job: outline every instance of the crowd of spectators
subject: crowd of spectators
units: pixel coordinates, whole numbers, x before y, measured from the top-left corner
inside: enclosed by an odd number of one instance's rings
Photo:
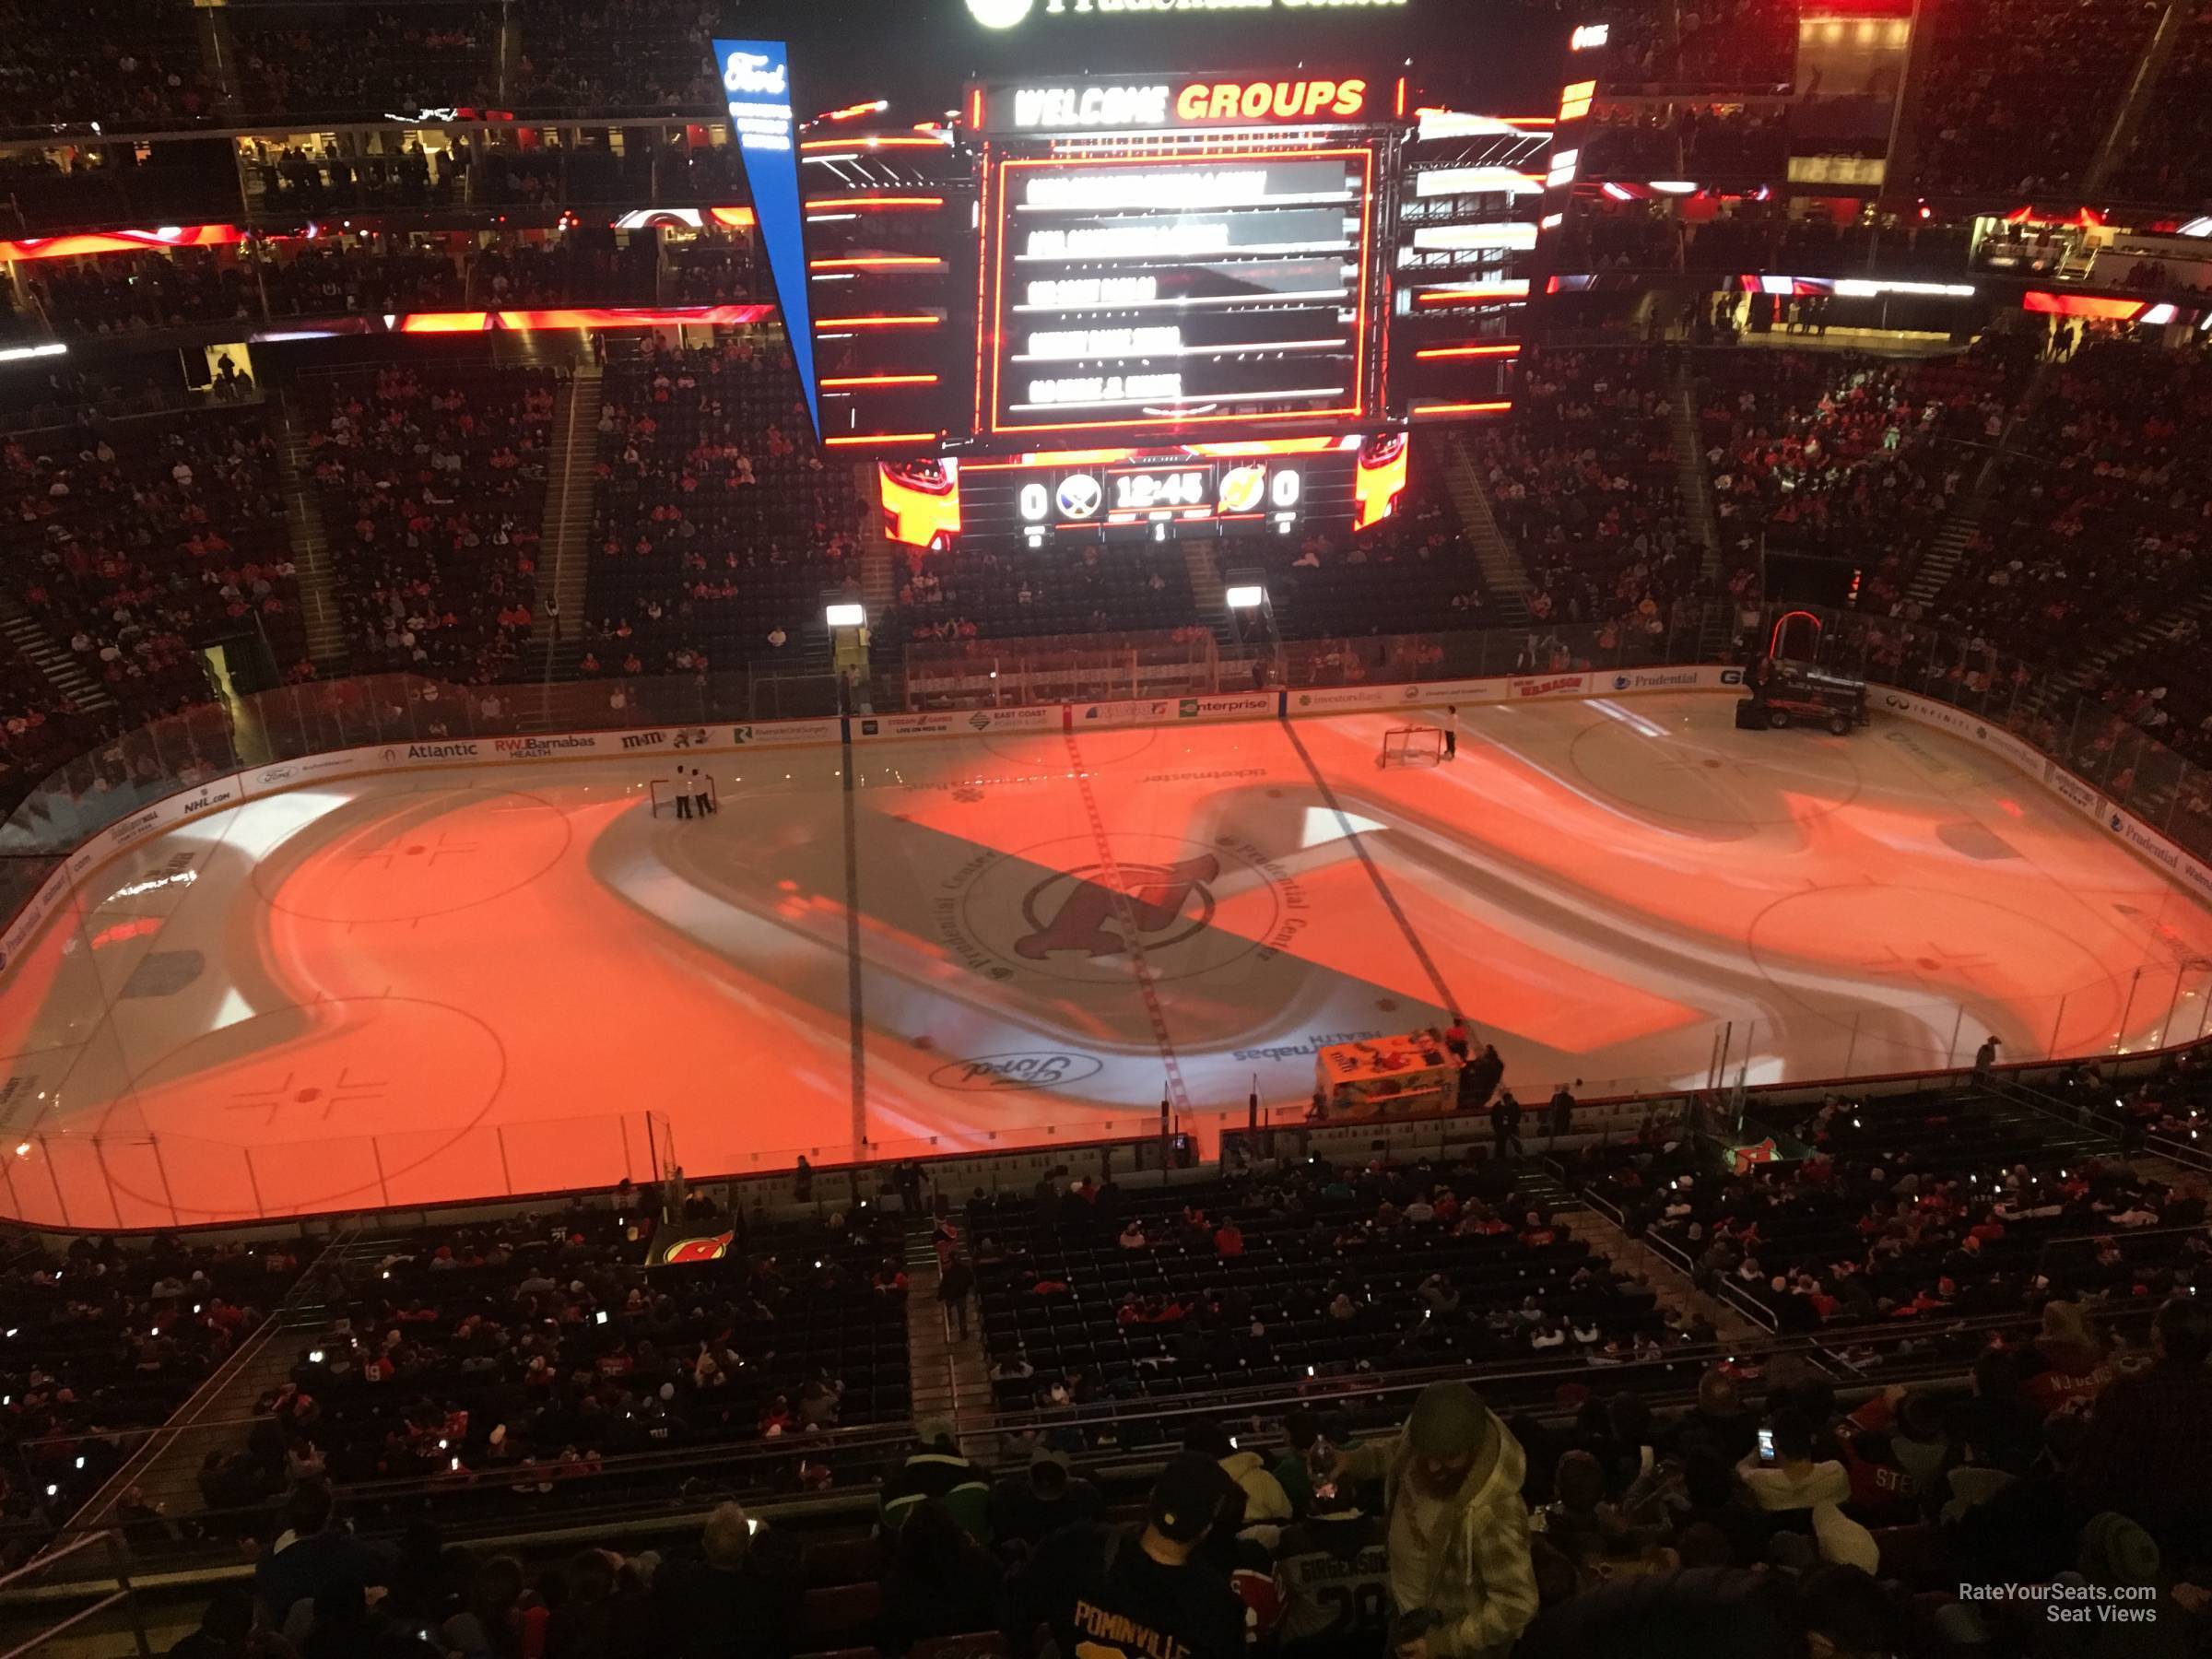
[[[486,108],[496,104],[500,8],[464,4],[407,4],[389,9],[371,3],[326,5],[276,22],[263,21],[250,5],[231,7],[232,36],[241,62],[241,102],[253,114],[273,116],[410,114],[421,109],[462,106]]]
[[[2016,1343],[1992,1337],[1969,1359],[1970,1381],[1850,1388],[1801,1356],[1719,1359],[1692,1371],[1694,1403],[1665,1411],[1595,1365],[1549,1395],[1522,1403],[1456,1380],[1398,1394],[1317,1395],[1286,1414],[1191,1410],[1145,1424],[1169,1458],[1145,1498],[1126,1508],[1077,1472],[1051,1433],[1016,1432],[985,1465],[948,1418],[920,1422],[912,1452],[885,1470],[873,1536],[794,1535],[724,1502],[695,1537],[639,1546],[618,1535],[533,1573],[516,1559],[450,1546],[418,1522],[397,1548],[366,1544],[335,1523],[312,1411],[286,1430],[293,1482],[255,1568],[254,1593],[209,1609],[242,1635],[256,1619],[320,1651],[685,1659],[818,1651],[1042,1653],[1042,1635],[1141,1628],[1146,1647],[1232,1659],[1261,1646],[1300,1659],[1379,1659],[1385,1650],[1549,1659],[1724,1653],[1747,1659],[1882,1659],[1885,1655],[2037,1651],[2051,1602],[2102,1600],[2143,1610],[2126,1647],[2063,1643],[2061,1653],[2186,1652],[2212,1602],[2204,1484],[2212,1475],[2203,1414],[2212,1407],[2212,1318],[2197,1299],[2142,1289],[2124,1328],[2068,1286],[2053,1287],[2035,1331]],[[529,1269],[556,1300],[637,1310],[612,1267],[573,1236],[558,1247],[571,1261]],[[417,1300],[471,1303],[490,1252],[477,1240],[406,1263]],[[418,1410],[414,1432],[468,1445],[456,1491],[480,1487],[498,1430],[441,1400]],[[1099,1199],[1053,1192],[1053,1237],[1094,1228]],[[1201,1253],[1233,1268],[1242,1217],[1222,1216]],[[636,1372],[580,1370],[567,1387],[620,1394]],[[1325,1186],[1379,1183],[1323,1168],[1312,1184]],[[523,1484],[552,1472],[518,1462],[504,1477]],[[635,1357],[634,1345],[606,1335],[596,1347]],[[1171,1209],[1164,1230],[1195,1230]]]
[[[11,644],[0,652],[0,811],[11,811],[29,791],[97,739],[103,728],[100,722],[82,711],[38,667]]]
[[[307,462],[320,493],[335,582],[355,666],[429,672],[465,683],[482,683],[505,677],[531,630],[555,394],[549,370],[445,367],[425,359],[410,369],[389,368],[304,385],[300,395],[308,418]]]
[[[356,209],[441,207],[466,204],[477,148],[488,143],[464,131],[453,134],[445,147],[430,148],[407,136],[394,148],[380,146],[372,151],[340,135],[325,135],[317,143],[253,138],[242,139],[248,203],[265,214],[293,213],[308,216]]]
[[[330,0],[309,8],[245,5],[231,6],[226,23],[236,61],[234,100],[229,103],[208,67],[191,7],[181,0],[113,0],[79,29],[56,29],[50,17],[12,0],[0,13],[8,43],[0,62],[7,124],[63,124],[113,133],[181,131],[208,125],[221,116],[374,120],[430,108],[506,111],[519,115],[604,110],[700,115],[718,104],[708,39],[713,14],[689,0],[633,0],[616,7],[547,0],[504,7],[458,0],[386,6],[371,0]],[[514,51],[501,69],[502,19],[515,28]]]
[[[260,1324],[299,1275],[298,1256],[288,1248],[185,1241],[165,1234],[130,1250],[112,1239],[81,1238],[58,1250],[18,1240],[0,1279],[0,1433],[9,1459],[0,1501],[0,1557],[11,1569],[52,1536],[139,1447],[128,1430],[158,1427]],[[132,1514],[151,1513],[143,1502],[132,1503]]]
[[[1699,582],[1705,554],[1688,520],[1671,431],[1673,403],[1670,363],[1663,354],[1640,351],[1545,349],[1524,357],[1514,422],[1478,429],[1469,443],[1501,532],[1518,545],[1532,584],[1528,606],[1537,623],[1596,625],[1605,635],[1664,631],[1666,605]]]
[[[469,261],[438,246],[435,238],[344,234],[334,239],[265,243],[266,254],[253,266],[270,318],[300,318],[458,309],[469,302]]]
[[[968,1209],[995,1395],[1004,1406],[1124,1408],[1072,1442],[1139,1447],[1171,1432],[1156,1404],[1239,1386],[1296,1388],[1317,1396],[1338,1393],[1359,1379],[1456,1362],[1528,1361],[1610,1365],[1661,1359],[1690,1333],[1669,1329],[1649,1291],[1627,1279],[1500,1161],[1400,1166],[1266,1165],[1241,1180],[1141,1193],[1058,1176],[1041,1183],[1033,1201],[1015,1195]]]
[[[1794,1130],[1811,1147],[1809,1156],[1721,1174],[1684,1175],[1629,1195],[1624,1205],[1689,1261],[1700,1282],[1717,1293],[1725,1288],[1786,1331],[1906,1321],[2035,1313],[2046,1299],[2124,1305],[2191,1290],[2199,1278],[2212,1284],[2212,1247],[2201,1231],[2206,1207],[2201,1185],[2147,1179],[2120,1160],[2051,1146],[2039,1130],[1950,1090],[1877,1100],[1830,1098]],[[2125,1254],[2121,1234],[2201,1230],[2165,1237],[2165,1253]],[[2052,1257],[2053,1241],[2095,1239],[2097,1248],[2078,1260]]]
[[[261,321],[264,313],[253,267],[215,250],[182,249],[42,261],[21,266],[26,302],[58,336],[108,335],[232,320]]]
[[[830,1455],[824,1431],[904,1420],[909,1409],[904,1282],[885,1265],[901,1247],[903,1219],[867,1208],[790,1227],[754,1226],[694,1204],[690,1232],[729,1234],[724,1255],[646,1268],[655,1230],[649,1198],[631,1192],[605,1206],[400,1237],[325,1270],[335,1281],[320,1287],[336,1326],[310,1339],[247,1445],[209,1464],[201,1479],[206,1508],[229,1518],[311,1479],[347,1488],[378,1481],[429,1479],[453,1490],[443,1508],[448,1520],[545,1511],[597,1476],[606,1458],[790,1440],[792,1455],[775,1465],[777,1484],[799,1490],[803,1461]]]
[[[0,453],[26,567],[18,596],[53,640],[65,646],[129,718],[146,719],[206,701],[210,688],[195,646],[229,636],[265,637],[275,663],[287,667],[306,656],[297,572],[290,557],[276,450],[257,410],[212,408],[184,417],[159,417],[11,436]]]
[[[588,106],[628,112],[692,112],[720,107],[722,100],[709,38],[714,12],[696,0],[628,0],[615,7],[582,0],[524,0],[521,14],[524,55],[511,76],[506,101],[519,112],[540,107],[574,108]]]
[[[1916,186],[1926,194],[1994,195],[2013,201],[2077,192],[2110,132],[2163,8],[2136,0],[2083,0],[2065,7],[2030,0],[1969,0],[1933,16],[1933,50],[1924,84],[1936,92],[1923,98],[1912,141]]]
[[[20,265],[15,286],[0,281],[0,293],[20,327],[38,323],[65,340],[233,321],[255,324],[282,320],[463,309],[653,304],[660,299],[659,244],[653,233],[571,230],[543,238],[486,233],[467,236],[343,231],[329,237],[277,237],[216,248],[117,253],[52,259]],[[672,285],[688,303],[718,303],[749,293],[749,267],[730,243],[709,242],[695,262],[677,267]]]
[[[203,146],[139,146],[79,140],[40,148],[16,148],[0,155],[0,231],[12,238],[45,233],[236,220],[240,205],[239,178],[231,157],[218,153],[211,158]]]
[[[1781,0],[1724,0],[1709,8],[1659,6],[1639,0],[1634,4],[1606,4],[1594,9],[1587,20],[1608,24],[1608,39],[1601,67],[1606,89],[1775,91],[1792,84],[1797,41],[1798,7]]]
[[[1283,537],[1236,538],[1225,543],[1215,560],[1225,572],[1253,566],[1264,570],[1276,629],[1286,639],[1323,639],[1421,630],[1504,626],[1441,477],[1450,453],[1443,444],[1416,441],[1409,451],[1407,487],[1389,517],[1362,532],[1339,536],[1316,529],[1294,542]]]
[[[1987,351],[1921,362],[1843,355],[1771,351],[1700,353],[1701,432],[1725,557],[1734,564],[1755,563],[1759,547],[1858,559],[1911,558],[1978,470],[1982,455],[1946,439],[1981,442],[1997,438],[2031,363],[1994,341]]]
[[[361,1545],[334,1524],[328,1491],[302,1483],[255,1574],[259,1618],[316,1647],[333,1630],[365,1624],[400,1645],[347,1651],[677,1656],[837,1651],[1041,1653],[1040,1632],[1135,1625],[1193,1659],[1235,1659],[1256,1645],[1318,1659],[1375,1659],[1393,1644],[1441,1654],[1605,1659],[1718,1653],[1751,1659],[1881,1659],[1888,1654],[2022,1650],[2053,1603],[2100,1601],[2139,1608],[2154,1651],[2183,1652],[2211,1603],[2201,1481],[2211,1473],[2199,1415],[2212,1404],[2212,1319],[2199,1301],[2173,1297],[2137,1340],[2115,1340],[2075,1303],[2055,1300],[2035,1341],[1983,1351],[1967,1386],[1892,1386],[1847,1404],[1831,1378],[1808,1366],[1720,1364],[1703,1372],[1688,1408],[1660,1413],[1632,1389],[1574,1390],[1542,1412],[1503,1407],[1463,1381],[1431,1382],[1406,1407],[1294,1410],[1277,1426],[1182,1418],[1148,1497],[1124,1511],[1034,1441],[998,1474],[970,1459],[949,1420],[924,1421],[912,1454],[886,1473],[878,1535],[798,1545],[728,1503],[713,1510],[695,1545],[586,1549],[532,1581],[519,1561],[453,1548],[421,1527],[395,1552]],[[2064,1652],[2139,1652],[2083,1643]]]
[[[113,1508],[139,1556],[194,1547],[242,1551],[254,1561],[252,1596],[210,1612],[210,1618],[290,1635],[302,1653],[396,1650],[336,1646],[338,1630],[444,1639],[437,1653],[512,1654],[511,1623],[533,1625],[533,1652],[569,1656],[726,1653],[740,1635],[716,1571],[739,1566],[758,1528],[732,1507],[716,1512],[701,1560],[644,1553],[638,1573],[664,1569],[652,1603],[618,1596],[614,1580],[579,1591],[577,1557],[532,1585],[511,1561],[489,1562],[491,1576],[514,1573],[501,1594],[488,1594],[469,1552],[440,1544],[441,1531],[511,1532],[559,1522],[562,1508],[648,1492],[702,1506],[724,1493],[801,1495],[872,1472],[879,1452],[845,1445],[840,1433],[910,1420],[906,1280],[889,1259],[902,1249],[905,1218],[872,1206],[788,1223],[726,1213],[697,1194],[685,1202],[684,1230],[705,1242],[660,1264],[656,1194],[628,1189],[554,1213],[388,1235],[331,1253],[306,1292],[325,1317],[321,1333],[299,1336],[289,1379],[263,1395],[251,1428],[201,1462],[197,1500],[158,1507],[135,1488]],[[786,1654],[799,1612],[795,1550],[777,1587],[761,1586],[743,1637]],[[43,1473],[83,1444],[42,1444],[53,1379],[0,1378],[38,1396],[24,1407],[27,1465]],[[228,1279],[188,1283],[219,1332],[241,1327]],[[715,1475],[693,1473],[685,1460],[746,1447],[759,1453]],[[114,1467],[107,1458],[76,1477],[80,1499]],[[140,1321],[182,1315],[171,1298],[138,1308]]]
[[[206,124],[218,113],[219,91],[205,72],[189,8],[172,0],[112,0],[60,26],[52,10],[28,0],[5,0],[0,14],[0,126],[69,124],[82,128],[94,123],[110,132],[173,129]]]
[[[1725,202],[1712,218],[1685,220],[1670,199],[1618,201],[1594,190],[1578,200],[1576,211],[1561,233],[1559,256],[1564,267],[1579,271],[1637,270],[1766,271],[1811,276],[1856,274],[1871,268],[1952,277],[1966,270],[1970,231],[1963,226],[1926,224],[1888,216],[1869,216],[1866,222],[1840,225],[1824,215],[1792,215],[1784,203],[1762,203],[1749,196]]]
[[[1651,180],[1697,180],[1709,185],[1741,177],[1761,183],[1785,174],[1789,143],[1786,112],[1783,108],[1694,102],[1596,107],[1590,127],[1583,134],[1578,176],[1585,179]]]
[[[2131,132],[2128,147],[2111,182],[2112,194],[2122,199],[2166,204],[2198,211],[2212,204],[2212,19],[2200,5],[2177,36],[2149,97]]]
[[[961,546],[942,551],[900,546],[893,549],[896,603],[879,633],[887,645],[903,642],[953,642],[1026,636],[1159,631],[1197,627],[1186,565],[1179,545],[1151,543],[1110,548],[1093,541],[1088,545],[1007,548],[1004,552]]]
[[[1994,656],[2041,664],[2079,660],[2076,645],[2086,637],[2126,641],[2142,630],[2152,630],[2150,649],[2120,654],[2088,688],[2108,698],[2117,715],[2199,759],[2212,757],[2212,704],[2198,691],[2192,669],[2195,630],[2183,607],[2205,594],[2204,541],[2207,463],[2201,414],[2212,406],[2212,360],[2200,352],[2171,353],[2117,337],[2091,337],[2051,373],[2044,393],[2012,438],[1988,512],[1928,612],[1938,626],[1982,642]]]
[[[734,333],[710,346],[669,349],[653,338],[609,363],[602,382],[585,674],[700,675],[753,662],[798,661],[818,634],[824,592],[858,591],[858,508],[849,468],[833,464],[816,447],[790,358],[764,338]]]

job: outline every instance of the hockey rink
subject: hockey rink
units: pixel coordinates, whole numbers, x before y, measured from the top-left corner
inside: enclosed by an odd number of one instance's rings
[[[1995,756],[1896,718],[1853,735],[1734,731],[1729,698],[1691,693],[1463,709],[1454,762],[1379,769],[1383,733],[1408,714],[857,744],[853,779],[837,747],[712,755],[722,810],[702,822],[652,816],[648,786],[670,758],[514,762],[320,782],[194,818],[100,867],[0,984],[8,1213],[80,1226],[147,1226],[521,1193],[649,1176],[654,1149],[699,1177],[848,1159],[1147,1133],[1165,1097],[1198,1131],[1243,1117],[1251,1090],[1285,1120],[1303,1112],[1317,1045],[1466,1017],[1532,1107],[1566,1080],[1583,1097],[1706,1081],[1724,1052],[1727,1081],[1775,1082],[1965,1065],[1992,1032],[2012,1060],[2147,1045],[2200,1030],[2212,971],[2212,914]]]

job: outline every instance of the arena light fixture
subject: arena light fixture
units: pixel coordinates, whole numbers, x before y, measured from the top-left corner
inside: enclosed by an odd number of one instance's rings
[[[831,629],[865,627],[866,618],[865,604],[847,602],[828,605],[825,610],[825,619]]]
[[[1873,297],[1888,293],[1949,298],[1972,298],[1978,290],[1971,284],[1948,284],[1920,281],[1858,278],[1835,278],[1833,291],[1841,297]]]
[[[1225,601],[1227,607],[1232,610],[1253,610],[1264,605],[1266,596],[1264,586],[1257,584],[1239,584],[1225,589]]]
[[[0,349],[0,363],[66,355],[67,345],[58,342],[49,342],[32,346]]]

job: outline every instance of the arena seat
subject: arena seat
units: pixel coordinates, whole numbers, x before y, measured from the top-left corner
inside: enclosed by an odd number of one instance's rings
[[[511,669],[531,628],[554,398],[547,371],[456,367],[425,362],[315,381],[301,389],[309,429],[307,455],[321,498],[339,596],[357,667],[429,672],[465,682],[495,680]]]

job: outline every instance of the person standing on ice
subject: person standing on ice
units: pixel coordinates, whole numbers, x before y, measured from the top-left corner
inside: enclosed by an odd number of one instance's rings
[[[696,768],[692,770],[690,790],[697,815],[702,818],[715,812],[716,808],[712,794],[710,782],[701,768]]]
[[[1449,705],[1446,711],[1446,720],[1442,728],[1443,741],[1443,760],[1450,761],[1456,759],[1456,705]]]
[[[681,819],[692,818],[692,797],[685,768],[679,765],[676,769],[674,787],[675,804],[677,817]]]

